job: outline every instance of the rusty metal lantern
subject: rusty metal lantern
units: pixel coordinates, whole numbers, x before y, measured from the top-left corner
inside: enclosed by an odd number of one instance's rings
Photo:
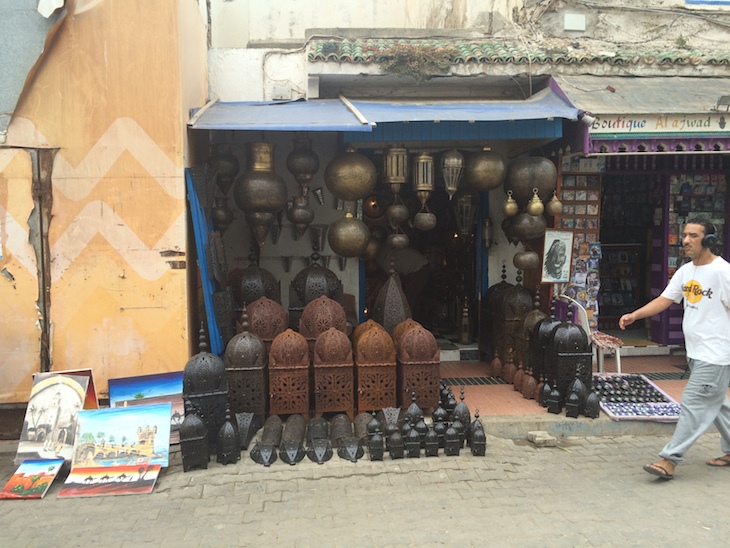
[[[295,413],[308,414],[310,393],[309,378],[310,361],[308,344],[304,336],[291,329],[287,329],[273,340],[269,354],[269,371],[270,413],[275,414],[290,414]]]
[[[274,338],[285,330],[288,324],[286,313],[281,305],[277,302],[264,296],[259,298],[248,306],[247,310],[251,331],[263,340],[268,350],[270,348]]]
[[[495,189],[503,183],[506,171],[506,166],[503,158],[498,154],[491,151],[489,147],[484,147],[482,151],[470,155],[466,161],[465,174],[468,183],[475,189],[479,191],[487,191]]]
[[[354,201],[368,196],[374,189],[377,179],[377,171],[371,160],[356,151],[352,145],[348,145],[345,151],[337,155],[330,161],[325,170],[324,177],[326,186],[335,197],[347,201]]]
[[[224,355],[224,362],[227,373],[229,385],[229,402],[234,413],[252,412],[258,415],[262,420],[265,416],[268,390],[267,381],[267,349],[263,340],[255,334],[248,331],[249,325],[245,306],[242,313],[242,332],[234,336],[227,344]]]
[[[427,153],[420,153],[414,158],[413,165],[413,189],[416,193],[420,201],[423,207],[434,189],[434,163],[433,156]]]
[[[306,197],[308,195],[309,185],[314,175],[318,170],[320,165],[319,158],[313,151],[311,147],[312,140],[309,138],[295,138],[293,141],[293,150],[287,157],[286,164],[288,169],[299,185],[302,196]]]
[[[408,152],[406,148],[389,145],[384,154],[384,175],[383,179],[385,183],[389,185],[393,193],[397,196],[402,186],[407,182],[408,174]]]
[[[275,222],[277,213],[283,210],[287,202],[287,196],[286,183],[274,172],[274,144],[263,142],[251,142],[246,145],[247,153],[247,170],[234,180],[234,199],[237,205],[244,213],[259,246],[263,245],[271,225]]]
[[[346,334],[333,326],[318,335],[314,347],[313,357],[314,380],[314,400],[316,413],[333,412],[345,412],[352,416],[355,407],[354,392],[354,363],[350,341]]]
[[[464,170],[464,157],[455,148],[444,153],[441,157],[441,168],[443,176],[445,189],[448,195],[450,201],[458,189]]]
[[[348,210],[344,217],[334,222],[331,226],[328,232],[328,242],[333,252],[343,257],[358,257],[364,254],[370,238],[370,232],[366,224],[362,221],[358,219]]]

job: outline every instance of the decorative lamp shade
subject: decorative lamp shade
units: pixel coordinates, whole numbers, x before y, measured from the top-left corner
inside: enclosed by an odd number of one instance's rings
[[[445,188],[450,200],[456,192],[462,177],[464,169],[464,157],[455,148],[444,153],[441,158],[441,166]]]
[[[305,338],[314,340],[321,334],[330,328],[334,328],[346,334],[346,315],[343,306],[334,300],[324,295],[311,301],[305,306],[299,321],[299,331]]]
[[[271,349],[269,354],[270,368],[293,366],[309,366],[309,350],[307,342],[304,336],[290,329],[286,329],[284,332],[277,335],[272,343]]]
[[[326,364],[348,364],[352,365],[353,361],[352,348],[349,339],[346,334],[334,327],[331,327],[318,335],[314,347],[314,351],[313,364],[316,366]]]
[[[413,176],[413,189],[417,194],[423,207],[434,189],[434,163],[432,155],[425,153],[421,153],[414,159]]]
[[[398,193],[407,180],[408,174],[408,152],[406,148],[389,145],[384,154],[384,182],[389,185],[394,194]]]

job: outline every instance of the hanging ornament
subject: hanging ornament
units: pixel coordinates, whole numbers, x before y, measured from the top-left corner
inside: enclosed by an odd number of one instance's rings
[[[414,158],[413,179],[413,189],[416,193],[420,201],[423,207],[434,189],[434,163],[432,155],[425,153],[421,153]]]
[[[506,170],[506,165],[504,159],[498,154],[494,152],[488,147],[484,147],[482,151],[473,154],[468,157],[465,168],[465,174],[467,182],[475,189],[481,191],[488,191],[498,188],[504,181]]]
[[[533,188],[533,195],[526,207],[527,213],[537,216],[542,214],[545,208],[542,202],[539,197],[537,188]]]
[[[455,148],[444,153],[441,158],[441,166],[445,188],[450,200],[456,192],[462,177],[464,169],[464,157]]]
[[[507,193],[508,197],[506,201],[503,206],[503,211],[506,217],[511,217],[516,215],[519,211],[519,206],[516,201],[512,197],[512,192],[510,189]]]
[[[314,175],[319,170],[319,157],[312,150],[311,146],[312,140],[309,138],[294,138],[293,143],[294,149],[287,157],[286,165],[288,170],[290,171],[299,185],[301,194],[306,197],[309,191],[309,185]]]
[[[366,224],[358,219],[348,210],[343,218],[333,223],[330,227],[328,234],[328,242],[333,252],[343,257],[359,257],[365,253],[370,237],[370,232]]]
[[[384,154],[384,175],[383,179],[385,183],[389,185],[393,193],[397,196],[403,185],[407,182],[408,172],[408,152],[406,148],[389,145]]]
[[[376,183],[377,177],[376,169],[372,162],[365,156],[357,152],[353,145],[348,145],[345,151],[335,156],[326,167],[324,177],[326,186],[335,197],[345,201],[355,201],[365,197],[372,193]]]
[[[414,216],[413,224],[416,229],[423,231],[429,231],[436,227],[437,219],[436,215],[431,212],[426,206]]]
[[[211,145],[211,155],[206,163],[216,170],[216,183],[225,196],[233,183],[235,177],[238,173],[239,169],[239,162],[235,155],[231,152],[231,143],[216,143]]]
[[[479,197],[478,191],[469,186],[463,186],[456,192],[455,197],[452,201],[451,206],[454,212],[459,234],[463,235],[467,235],[471,234],[476,213]]]
[[[408,247],[410,242],[408,236],[404,233],[400,232],[398,229],[397,231],[387,236],[386,243],[389,248],[396,250],[401,249]]]
[[[211,219],[215,230],[219,231],[222,235],[226,230],[234,220],[234,216],[233,212],[228,205],[227,200],[225,196],[214,196],[214,204],[212,211]]]
[[[386,217],[390,226],[395,230],[396,227],[407,220],[409,217],[409,211],[407,206],[402,203],[396,202],[388,207],[386,211]]]
[[[526,204],[533,194],[532,189],[537,188],[540,195],[547,196],[556,190],[557,180],[557,168],[550,159],[542,157],[522,157],[512,161],[509,166],[504,187],[506,191],[512,189],[515,200],[520,204]]]
[[[546,211],[548,215],[553,216],[560,215],[562,212],[562,203],[557,197],[557,193],[555,190],[551,199],[546,206]]]
[[[513,258],[513,265],[517,268],[523,270],[530,270],[538,268],[540,265],[540,258],[538,254],[533,251],[529,250],[516,253]]]
[[[289,221],[294,225],[299,237],[301,237],[306,231],[308,227],[314,220],[314,212],[308,203],[308,196],[301,195],[294,198],[292,205],[287,210],[286,214]]]

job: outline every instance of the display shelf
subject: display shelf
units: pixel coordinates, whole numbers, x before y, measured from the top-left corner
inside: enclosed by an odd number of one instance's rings
[[[599,302],[601,313],[600,323],[601,329],[612,329],[618,327],[618,319],[624,314],[629,313],[640,305],[640,292],[641,266],[643,262],[643,253],[641,244],[602,244],[602,259],[600,263],[601,289],[599,295]]]

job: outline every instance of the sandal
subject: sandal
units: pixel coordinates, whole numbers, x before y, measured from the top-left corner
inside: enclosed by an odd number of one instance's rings
[[[647,472],[660,478],[668,480],[673,479],[674,475],[669,473],[663,466],[656,464],[648,464],[644,465],[643,469]]]
[[[720,457],[711,459],[705,462],[707,465],[717,467],[724,467],[730,465],[730,454],[726,454]]]

